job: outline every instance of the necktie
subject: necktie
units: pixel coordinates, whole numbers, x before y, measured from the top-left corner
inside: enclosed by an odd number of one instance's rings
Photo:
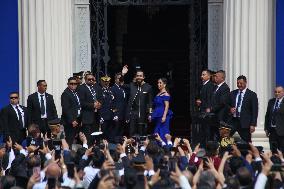
[[[75,95],[77,106],[77,108],[80,109],[80,102],[78,96],[76,92],[73,92],[74,97]]]
[[[279,99],[277,99],[275,105],[273,109],[271,120],[271,123],[273,126],[276,125],[275,118],[275,114],[279,106]]]
[[[93,98],[94,101],[97,101],[96,97],[96,93],[94,87],[92,86],[90,87]]]
[[[45,108],[43,96],[45,95],[40,95],[41,97],[40,105],[40,109],[41,115],[44,115],[45,113]]]
[[[22,115],[20,110],[18,106],[16,106],[16,109],[18,114],[19,122],[21,127],[24,127],[22,119]]]
[[[239,117],[240,117],[240,113],[239,109],[241,104],[242,95],[242,91],[240,91],[240,92],[237,99],[237,107],[236,116]]]

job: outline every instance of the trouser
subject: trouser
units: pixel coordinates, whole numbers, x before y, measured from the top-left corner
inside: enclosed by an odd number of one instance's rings
[[[238,118],[232,118],[232,125],[233,127],[231,131],[231,136],[234,135],[235,132],[238,132],[239,136],[240,134],[241,139],[245,141],[246,142],[251,142],[251,137],[250,128],[242,128],[240,121],[240,119]]]
[[[47,118],[43,118],[38,122],[40,123],[36,123],[39,125],[39,128],[42,134],[45,135],[47,132],[49,138],[50,136],[51,138],[50,134],[51,136],[51,132],[50,129],[48,125],[48,121]]]
[[[114,130],[115,136],[123,136],[125,131],[124,129],[125,123],[125,121],[123,120],[116,120],[118,121],[114,121]]]
[[[114,143],[115,134],[116,134],[115,132],[113,120],[104,120],[104,121],[101,126],[102,127],[102,131],[104,136],[104,138],[108,140],[108,142],[113,143]]]
[[[81,130],[84,134],[86,137],[88,141],[88,145],[93,145],[94,141],[93,142],[93,137],[90,135],[94,132],[98,132],[99,130],[99,125],[96,123],[92,124],[83,124]]]
[[[270,128],[269,131],[269,138],[270,150],[273,151],[271,150],[276,151],[274,150],[278,149],[284,153],[284,138],[283,136],[279,136],[276,131],[275,128]]]
[[[146,122],[141,122],[139,119],[137,114],[131,114],[129,126],[129,135],[132,136],[137,135],[141,136],[145,136],[147,133],[147,126]]]

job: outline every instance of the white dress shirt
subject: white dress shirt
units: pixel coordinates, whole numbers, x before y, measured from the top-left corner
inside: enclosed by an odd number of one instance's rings
[[[245,88],[242,92],[241,97],[241,101],[239,107],[238,106],[238,100],[240,93],[240,89],[236,97],[235,102],[235,108],[237,108],[236,111],[238,111],[240,114],[241,110],[242,104],[244,96],[246,92],[247,88]],[[234,113],[234,117],[236,117],[236,113]]]
[[[45,114],[40,116],[42,117],[40,118],[47,118],[46,107],[46,93],[40,94],[42,93],[37,92],[38,94],[38,98],[40,106],[41,104],[41,95],[45,95],[43,97],[45,109]]]
[[[223,82],[217,85],[217,89],[214,91],[217,92],[220,87],[226,82],[224,80]]]
[[[15,105],[12,105],[11,103],[11,105],[16,113],[18,119],[19,121],[19,117],[18,112],[16,108],[18,106],[18,108],[20,111],[22,118],[23,128],[25,128],[25,122],[24,115],[25,117],[23,109],[19,106],[19,104]]]

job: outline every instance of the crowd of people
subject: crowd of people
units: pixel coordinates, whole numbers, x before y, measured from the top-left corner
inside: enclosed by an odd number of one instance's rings
[[[197,118],[202,128],[199,138],[201,143],[193,146],[188,139],[170,135],[170,121],[174,114],[170,108],[171,97],[167,87],[167,81],[164,77],[157,80],[158,93],[154,97],[152,86],[144,81],[145,77],[143,70],[137,70],[132,83],[126,84],[124,80],[125,76],[128,72],[128,67],[124,66],[122,71],[114,75],[114,84],[110,86],[111,77],[104,75],[97,83],[95,75],[90,72],[78,73],[68,79],[66,88],[61,96],[62,114],[60,120],[52,95],[47,93],[47,83],[44,79],[37,82],[37,91],[27,97],[27,108],[19,104],[19,92],[10,92],[10,104],[1,110],[0,121],[0,166],[1,170],[0,189],[11,188],[15,189],[24,188],[32,189],[87,188],[111,189],[116,188],[136,189],[161,188],[180,188],[184,189],[197,188],[205,189],[222,188],[234,189],[241,188],[283,188],[283,172],[284,128],[284,101],[284,87],[278,86],[275,90],[275,98],[271,99],[268,104],[265,122],[265,129],[271,145],[271,151],[264,152],[262,146],[254,146],[251,142],[251,135],[257,126],[258,106],[257,94],[247,88],[247,77],[239,76],[237,80],[237,89],[231,92],[225,81],[225,72],[221,70],[214,73],[208,70],[204,70],[201,75],[203,84],[196,102],[199,111]],[[231,141],[234,132],[239,132],[241,142]],[[153,133],[148,133],[147,128],[150,121],[155,125]]]

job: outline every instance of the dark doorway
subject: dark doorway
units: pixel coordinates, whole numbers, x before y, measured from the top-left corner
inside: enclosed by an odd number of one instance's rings
[[[112,6],[108,8],[108,32],[110,51],[110,56],[115,57],[122,56],[122,65],[126,64],[130,67],[129,81],[131,81],[135,69],[139,67],[144,70],[146,77],[146,82],[150,83],[153,87],[155,95],[157,93],[157,78],[164,77],[168,78],[170,92],[172,99],[170,106],[174,113],[174,117],[171,126],[171,132],[175,135],[185,135],[189,136],[190,124],[190,97],[189,83],[190,79],[189,75],[190,71],[189,56],[189,6],[154,6],[150,7],[144,6],[139,6],[119,7]],[[121,65],[113,60],[109,65],[108,71],[112,72],[119,71]],[[118,55],[117,48],[121,48],[120,55]],[[119,16],[123,16],[124,20],[118,19]]]
[[[171,108],[174,112],[174,118],[171,125],[172,134],[182,136],[191,136],[191,140],[194,145],[194,136],[197,136],[198,123],[195,122],[196,119],[190,119],[195,115],[195,98],[199,95],[200,78],[200,74],[203,69],[207,68],[208,20],[208,0],[175,0],[157,1],[115,0],[90,0],[92,53],[92,70],[98,77],[103,73],[113,76],[117,72],[121,71],[122,66],[126,64],[130,66],[130,72],[134,72],[136,67],[141,67],[146,72],[146,81],[150,83],[155,90],[158,77],[167,77],[170,82],[170,92],[172,97]],[[129,73],[128,76],[130,82],[134,74]]]

